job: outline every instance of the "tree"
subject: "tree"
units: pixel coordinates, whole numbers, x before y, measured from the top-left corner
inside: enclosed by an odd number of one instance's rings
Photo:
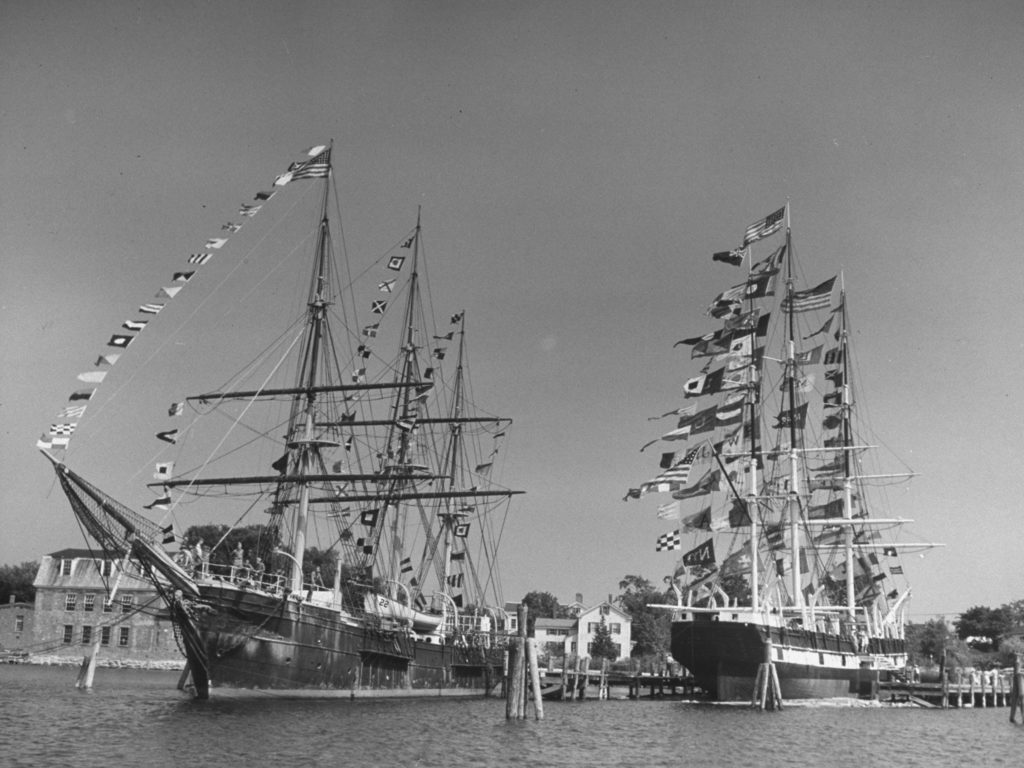
[[[532,636],[536,618],[564,618],[565,612],[555,596],[548,592],[532,591],[524,596],[521,601],[527,608],[527,633]]]
[[[983,606],[974,606],[961,614],[959,618],[954,622],[958,637],[965,640],[969,638],[983,638],[973,642],[975,646],[990,646],[992,650],[998,650],[1000,641],[1005,634],[1013,628],[1012,608],[1005,606],[995,609]]]
[[[612,661],[616,660],[619,655],[619,649],[617,645],[613,640],[609,629],[606,624],[604,616],[602,614],[600,623],[594,633],[594,638],[591,643],[589,651],[592,658],[606,658]]]
[[[914,662],[919,663],[929,658],[934,661],[938,662],[944,649],[952,647],[956,644],[955,638],[943,618],[938,617],[921,624],[910,623],[906,626],[905,633],[908,654]]]
[[[670,599],[664,592],[660,591],[647,579],[636,575],[627,575],[619,583],[620,593],[615,602],[631,617],[631,634],[634,645],[631,652],[632,656],[662,655],[668,651],[671,633],[671,619],[668,612],[647,607],[651,603],[665,603]]]
[[[38,561],[26,561],[16,565],[6,565],[0,566],[0,603],[7,604],[13,594],[15,601],[20,602],[34,602],[35,596],[35,590],[33,583],[39,567]]]

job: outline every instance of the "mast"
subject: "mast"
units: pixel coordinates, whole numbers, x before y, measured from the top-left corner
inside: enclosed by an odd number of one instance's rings
[[[309,474],[312,464],[319,461],[319,449],[314,442],[315,416],[318,380],[320,373],[318,364],[325,332],[327,307],[331,304],[328,298],[330,260],[329,256],[330,242],[328,212],[329,190],[331,174],[330,153],[328,149],[328,171],[325,182],[316,250],[316,260],[309,293],[307,327],[299,379],[306,392],[295,400],[296,408],[289,425],[289,440],[293,439],[294,431],[300,427],[302,436],[298,451],[295,473],[301,477]],[[303,564],[309,509],[310,484],[307,478],[299,480],[299,502],[295,516],[292,561],[291,592],[301,592],[303,583]]]
[[[793,261],[791,239],[790,210],[787,202],[786,211],[786,284],[787,302],[789,309],[787,320],[787,348],[786,352],[787,386],[790,451],[789,461],[790,471],[790,482],[788,504],[788,518],[791,542],[791,597],[794,606],[799,607],[803,606],[801,584],[800,554],[801,550],[799,518],[799,474],[796,417],[797,400],[796,395],[795,314],[793,310],[794,290]]]
[[[408,298],[404,310],[404,326],[403,362],[396,376],[396,383],[420,380],[417,364],[416,314],[418,306],[419,276],[418,267],[421,227],[421,212],[418,208],[413,240],[412,264]],[[392,436],[398,430],[398,449],[394,454],[394,466],[401,468],[408,466],[413,435],[416,424],[415,415],[410,412],[410,393],[408,387],[397,391],[392,407],[391,417],[394,425],[405,424],[408,428],[392,427]],[[392,544],[389,555],[389,574],[398,573],[400,554],[395,543],[400,540],[400,531],[403,526],[404,511],[392,504],[393,497],[400,491],[404,481],[396,478],[389,486],[382,499],[382,515],[393,509],[391,517],[391,530]],[[382,460],[389,461],[389,456],[385,455]]]
[[[462,426],[461,422],[464,375],[463,363],[465,343],[465,311],[459,313],[459,345],[451,408],[451,437],[448,454],[447,465],[442,473],[449,478],[449,490],[453,490],[458,473],[458,462],[461,454],[462,434]],[[452,511],[453,497],[447,496],[445,503],[445,510],[439,513],[443,530],[443,534],[442,591],[447,588],[450,575],[454,525],[463,517],[461,511]]]
[[[851,521],[853,514],[853,500],[852,453],[851,414],[852,402],[847,358],[848,340],[844,282],[841,277],[839,346],[840,352],[840,368],[842,372],[841,400],[843,479],[843,517]],[[855,618],[856,608],[855,576],[853,565],[854,549],[853,545],[854,534],[852,525],[847,525],[844,534],[844,543],[846,607],[851,620]]]

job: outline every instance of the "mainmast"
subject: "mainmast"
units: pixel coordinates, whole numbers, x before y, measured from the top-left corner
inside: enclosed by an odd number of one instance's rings
[[[306,478],[314,464],[321,464],[319,448],[315,440],[315,418],[320,372],[319,365],[321,349],[326,331],[327,314],[331,259],[328,209],[330,178],[330,150],[328,150],[328,170],[325,180],[314,270],[309,293],[306,332],[298,380],[305,389],[304,394],[296,398],[292,416],[289,423],[289,449],[296,448],[295,458],[288,461],[295,461],[294,474],[304,478],[299,481],[299,501],[295,516],[292,560],[291,592],[301,592],[303,583],[303,561],[309,510],[310,482]]]
[[[853,503],[852,440],[851,418],[852,398],[849,384],[847,318],[846,311],[845,286],[841,284],[839,312],[840,316],[839,343],[840,368],[842,377],[840,412],[842,435],[843,497],[843,517],[848,520],[853,520]],[[844,537],[846,607],[851,619],[855,618],[856,606],[855,575],[853,566],[854,548],[854,533],[852,524],[847,524]]]
[[[798,443],[796,382],[797,372],[795,341],[796,337],[795,326],[793,260],[791,237],[790,211],[787,203],[786,210],[786,304],[789,308],[787,315],[787,340],[786,359],[788,408],[783,411],[788,412],[790,452],[789,456],[790,482],[788,504],[788,521],[790,530],[791,550],[791,598],[794,606],[799,607],[803,605],[802,599],[800,558],[801,548],[800,536],[799,469],[798,457],[800,447]]]

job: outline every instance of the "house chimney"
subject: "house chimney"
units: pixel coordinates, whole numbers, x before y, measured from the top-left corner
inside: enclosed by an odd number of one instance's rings
[[[581,593],[576,593],[576,602],[581,605],[582,605],[583,599],[583,594]]]

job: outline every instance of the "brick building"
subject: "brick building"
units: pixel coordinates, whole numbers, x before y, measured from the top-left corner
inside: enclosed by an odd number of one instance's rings
[[[32,647],[33,655],[52,656],[80,660],[91,648],[96,639],[101,640],[100,659],[139,662],[183,661],[166,608],[156,592],[132,563],[119,575],[121,563],[106,559],[101,552],[85,549],[65,549],[42,557],[34,584],[36,591]],[[116,582],[118,588],[113,601],[108,600],[108,594]]]

